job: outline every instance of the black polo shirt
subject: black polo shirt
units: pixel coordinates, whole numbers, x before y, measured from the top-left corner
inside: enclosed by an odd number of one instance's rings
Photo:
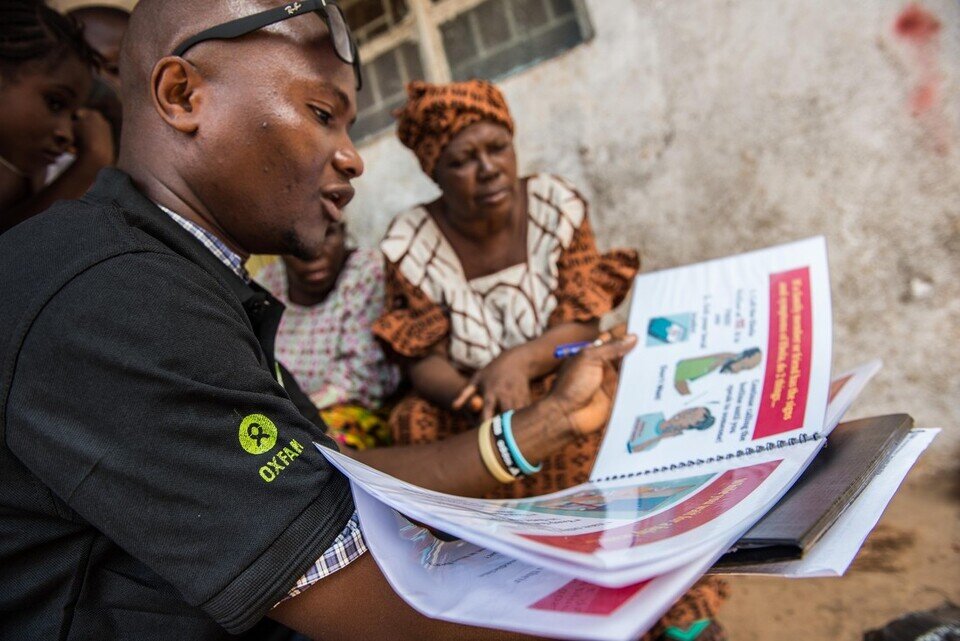
[[[64,202],[0,236],[0,637],[15,639],[208,639],[246,630],[270,609],[343,530],[354,509],[347,481],[327,464],[311,444],[318,439],[333,445],[296,407],[290,396],[305,399],[290,376],[278,383],[272,343],[283,307],[260,287],[244,283],[194,238],[137,191],[126,173],[105,169],[90,192],[79,201]]]

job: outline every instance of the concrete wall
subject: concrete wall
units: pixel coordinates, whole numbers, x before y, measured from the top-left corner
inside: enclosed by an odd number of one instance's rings
[[[638,246],[648,271],[819,234],[829,239],[835,312],[835,367],[842,368],[878,355],[887,365],[856,407],[859,414],[907,410],[922,424],[952,426],[937,445],[942,465],[949,465],[960,443],[960,287],[960,4],[953,0],[928,1],[918,6],[941,26],[935,33],[914,25],[901,35],[895,26],[908,3],[877,0],[846,2],[771,0],[588,0],[587,5],[596,33],[592,41],[502,82],[518,125],[517,146],[523,172],[552,171],[571,178],[592,201],[592,214],[601,244]],[[394,213],[436,195],[434,185],[422,175],[412,155],[388,132],[361,145],[367,169],[350,210],[350,226],[361,244],[374,245]]]
[[[523,171],[555,171],[573,180],[591,200],[600,243],[639,247],[647,271],[702,260],[818,234],[828,237],[834,305],[836,371],[879,355],[886,365],[852,410],[850,417],[908,411],[920,424],[947,428],[909,479],[882,526],[913,545],[900,570],[888,576],[858,575],[840,582],[761,583],[742,579],[730,610],[735,638],[860,638],[860,632],[904,611],[931,606],[943,596],[960,600],[958,525],[960,422],[960,24],[958,0],[829,2],[816,0],[586,0],[596,33],[592,41],[502,82],[518,124],[517,144]],[[436,193],[409,153],[388,133],[362,145],[367,168],[350,214],[352,230],[362,244],[375,244],[393,214]],[[768,595],[792,605],[775,618],[756,616],[756,610],[769,607]]]

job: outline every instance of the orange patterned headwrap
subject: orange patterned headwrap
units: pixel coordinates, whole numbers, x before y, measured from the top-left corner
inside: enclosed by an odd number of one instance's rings
[[[479,121],[489,121],[503,126],[513,133],[514,125],[506,101],[496,86],[486,80],[472,80],[464,82],[438,85],[416,80],[407,85],[408,100],[406,104],[394,113],[398,120],[398,136],[401,142],[415,153],[425,174],[432,177],[437,161],[443,150],[456,135],[467,127]]]

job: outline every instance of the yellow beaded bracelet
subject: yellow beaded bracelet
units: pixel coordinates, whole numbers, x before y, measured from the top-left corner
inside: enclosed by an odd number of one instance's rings
[[[493,448],[492,439],[492,420],[485,420],[478,430],[479,451],[484,464],[491,475],[500,482],[505,484],[512,483],[514,479],[500,461]]]

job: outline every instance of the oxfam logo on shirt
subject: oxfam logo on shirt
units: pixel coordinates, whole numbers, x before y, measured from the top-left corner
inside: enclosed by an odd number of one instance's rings
[[[242,421],[239,428],[239,441],[242,448],[251,455],[258,455],[270,451],[276,443],[278,432],[274,423],[267,417],[261,414],[252,414],[245,417]]]

